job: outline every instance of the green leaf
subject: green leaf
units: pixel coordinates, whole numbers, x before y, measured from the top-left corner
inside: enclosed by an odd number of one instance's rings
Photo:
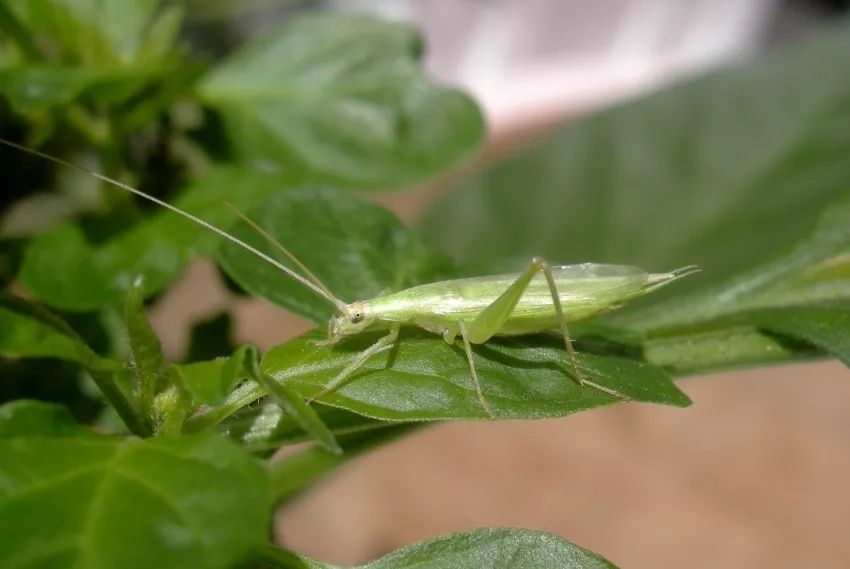
[[[7,357],[53,357],[76,362],[92,368],[103,369],[115,369],[120,366],[116,363],[102,358],[92,351],[80,337],[60,318],[38,305],[7,294],[0,294],[0,355]]]
[[[417,330],[403,332],[396,349],[375,356],[344,385],[317,401],[377,419],[396,421],[487,418],[476,396],[462,346],[448,346],[440,337]],[[537,335],[495,340],[474,348],[477,369],[485,395],[497,418],[535,418],[556,417],[620,401],[593,389],[579,387],[571,377],[561,339],[555,336]],[[310,333],[273,349],[264,357],[263,368],[278,381],[305,396],[311,396],[320,390],[376,338],[368,334],[357,336],[333,348],[314,346],[318,333]],[[585,378],[616,390],[637,401],[686,406],[691,402],[659,368],[627,359],[578,353],[579,366]],[[260,388],[251,386],[236,392],[228,399],[228,405],[235,410],[265,394]]]
[[[34,239],[27,248],[19,277],[24,286],[47,303],[71,311],[88,311],[121,303],[135,278],[143,278],[147,294],[155,294],[177,278],[193,252],[209,254],[222,239],[169,211],[160,211],[122,233],[97,245],[90,243],[78,226],[65,226]],[[261,202],[270,195],[292,184],[294,179],[233,168],[222,167],[211,171],[194,182],[175,201],[175,205],[216,225],[225,226],[234,219],[223,205],[225,200],[246,209]],[[63,279],[55,279],[61,273]]]
[[[22,437],[43,436],[50,437],[77,436],[85,433],[85,429],[76,423],[67,407],[58,404],[27,400],[18,400],[0,406],[0,439]]]
[[[407,569],[415,567],[427,567],[431,569],[478,569],[484,567],[535,569],[611,569],[616,567],[599,555],[582,548],[558,536],[536,531],[512,528],[483,528],[466,532],[451,534],[423,541],[396,551],[379,559],[350,569]],[[336,567],[313,561],[284,550],[266,551],[262,557],[266,567],[280,568],[331,569]]]
[[[100,437],[55,438],[33,436],[0,440],[0,480],[0,563],[5,567],[76,567],[82,569],[117,568],[230,568],[265,543],[270,514],[268,473],[262,464],[222,438],[212,436],[141,440]]]
[[[32,33],[42,46],[47,45],[51,49],[45,50],[64,62],[100,67],[128,65],[145,61],[141,56],[158,57],[175,37],[176,27],[172,8],[159,12],[160,0],[137,0],[131,3],[120,0],[32,0],[24,2],[11,2],[7,6],[13,17]],[[147,33],[151,33],[156,37],[146,40]]]
[[[38,65],[29,65],[20,67],[0,69],[0,93],[18,113],[23,114],[71,104],[82,92],[99,78],[100,74],[92,70],[69,67]]]
[[[230,357],[174,366],[179,369],[185,381],[186,387],[192,395],[193,401],[197,404],[217,405],[228,395],[239,379],[243,379],[246,375],[242,365],[242,353],[235,353]]]
[[[148,417],[152,416],[154,398],[157,393],[163,371],[164,361],[161,343],[150,325],[145,312],[143,302],[144,288],[142,283],[139,279],[130,289],[125,306],[124,320],[127,330],[130,365],[135,381],[135,394],[137,403],[144,416]]]
[[[422,51],[420,35],[407,26],[348,15],[315,15],[299,18],[246,45],[213,70],[201,87],[201,97],[223,113],[236,149],[246,160],[263,165],[274,164],[285,170],[297,164],[317,174],[322,180],[359,187],[380,188],[407,185],[444,169],[469,156],[484,138],[482,115],[472,100],[455,90],[434,85],[423,76],[419,63]]]
[[[306,432],[310,435],[319,447],[335,455],[341,454],[342,450],[336,441],[334,436],[313,408],[298,393],[286,386],[277,382],[260,369],[260,356],[256,349],[245,347],[241,349],[245,368],[253,380],[270,395],[273,400]]]
[[[737,69],[717,72],[593,116],[570,122],[544,141],[490,168],[451,191],[426,216],[425,229],[430,241],[452,255],[465,272],[482,274],[522,266],[535,254],[556,262],[592,261],[635,264],[654,271],[698,263],[704,272],[660,292],[657,298],[718,283],[771,259],[807,234],[824,207],[850,192],[850,160],[850,76],[845,72],[850,43],[850,29],[846,25],[804,45]]]
[[[197,430],[221,422],[221,430],[229,437],[249,451],[264,456],[269,456],[282,446],[308,441],[309,437],[291,415],[287,414],[275,403],[264,403],[260,405],[236,409],[223,406],[207,410],[189,422]],[[393,425],[337,408],[315,405],[316,410],[321,420],[336,438],[354,434],[385,429]]]
[[[645,333],[654,330],[663,330],[668,334],[670,329],[692,327],[695,322],[709,321],[756,309],[777,308],[850,299],[850,199],[845,198],[827,207],[819,217],[813,231],[786,254],[718,284],[669,301],[660,306],[610,319],[615,323]],[[737,318],[739,322],[747,318]]]
[[[774,333],[805,341],[840,359],[845,365],[850,366],[850,303],[792,307],[756,311],[747,318],[761,328]]]
[[[277,194],[250,213],[250,217],[297,257],[339,298],[346,302],[373,297],[383,292],[392,291],[430,280],[445,267],[445,262],[428,251],[411,231],[407,229],[388,211],[374,204],[365,202],[346,192],[330,188],[307,187]],[[229,243],[224,243],[220,250],[219,259],[224,269],[246,290],[318,323],[326,323],[334,308],[326,301],[268,264]],[[241,223],[233,227],[233,234],[274,257],[285,259],[247,224]]]

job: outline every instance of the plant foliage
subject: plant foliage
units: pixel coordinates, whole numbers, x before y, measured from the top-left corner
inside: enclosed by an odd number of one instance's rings
[[[356,191],[403,189],[470,158],[485,136],[481,113],[464,93],[434,83],[421,71],[422,38],[406,26],[353,16],[318,14],[270,25],[258,38],[221,46],[187,32],[195,23],[179,2],[97,0],[0,2],[0,136],[126,180],[278,257],[280,253],[227,210],[223,201],[248,214],[313,270],[337,297],[348,302],[438,279],[521,269],[534,254],[556,261],[627,262],[658,271],[698,262],[705,271],[627,309],[575,328],[581,373],[640,402],[686,407],[690,402],[670,378],[716,368],[830,355],[850,364],[850,81],[845,71],[850,35],[846,27],[738,69],[720,72],[572,123],[535,146],[448,190],[417,232]],[[313,567],[331,567],[268,544],[272,507],[293,498],[343,463],[432,421],[486,418],[473,389],[463,350],[423,331],[405,330],[397,347],[377,356],[340,388],[311,405],[305,403],[373,340],[366,334],[329,348],[315,344],[324,332],[311,332],[260,354],[251,346],[230,347],[227,315],[197,327],[189,361],[168,361],[146,313],[146,305],[171,286],[194,257],[212,258],[241,289],[323,326],[334,308],[270,266],[171,211],[153,207],[89,176],[0,145],[5,181],[0,226],[0,420],[0,564],[4,567]],[[474,350],[483,387],[498,419],[557,417],[620,401],[573,383],[557,334],[490,341]],[[553,535],[497,527],[444,536],[407,547],[360,567],[612,567],[606,560]],[[307,441],[312,445],[274,464],[265,460],[279,447]]]

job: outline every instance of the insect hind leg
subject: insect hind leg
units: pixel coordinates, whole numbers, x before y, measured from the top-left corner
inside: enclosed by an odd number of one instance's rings
[[[607,394],[624,400],[629,402],[629,397],[615,390],[588,380],[584,378],[579,369],[576,355],[569,332],[567,325],[566,318],[561,307],[560,298],[556,283],[549,264],[545,259],[536,256],[532,261],[531,270],[543,272],[545,278],[552,298],[554,308],[559,322],[560,328],[565,344],[567,355],[573,369],[575,379],[580,386],[593,388]]]

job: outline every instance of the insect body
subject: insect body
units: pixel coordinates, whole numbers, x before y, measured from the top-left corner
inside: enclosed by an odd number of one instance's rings
[[[558,329],[563,337],[574,378],[580,384],[626,400],[619,392],[585,379],[579,371],[567,325],[617,308],[627,301],[643,295],[698,270],[694,265],[664,273],[649,273],[636,267],[587,263],[563,266],[551,266],[542,258],[535,258],[523,273],[461,279],[424,284],[381,297],[348,304],[336,298],[316,276],[266,231],[242,213],[226,204],[296,266],[302,273],[296,272],[276,259],[209,223],[126,184],[41,152],[1,139],[2,143],[62,165],[84,171],[99,179],[164,207],[204,227],[274,266],[333,305],[337,313],[328,324],[328,339],[321,344],[333,344],[347,337],[373,330],[385,330],[386,334],[360,353],[332,380],[309,400],[323,396],[343,383],[372,356],[389,348],[397,341],[401,326],[415,326],[440,335],[450,345],[459,335],[462,340],[475,390],[482,407],[491,418],[494,414],[484,395],[477,374],[471,345],[484,343],[494,336],[529,334]]]
[[[482,406],[489,416],[494,416],[478,381],[471,344],[483,344],[492,337],[531,334],[556,329],[561,331],[576,381],[614,396],[626,398],[614,390],[584,379],[578,368],[567,325],[620,307],[626,301],[643,295],[697,270],[693,265],[667,273],[651,274],[637,267],[588,263],[563,266],[551,266],[542,259],[536,257],[524,273],[469,278],[424,284],[382,297],[352,303],[330,320],[327,343],[334,343],[348,336],[370,330],[382,329],[390,331],[361,354],[314,398],[331,391],[343,382],[372,355],[395,342],[401,326],[416,326],[440,335],[450,345],[458,335],[462,338],[475,389]]]

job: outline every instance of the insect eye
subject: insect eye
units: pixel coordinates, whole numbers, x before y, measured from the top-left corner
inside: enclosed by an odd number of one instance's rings
[[[351,318],[351,322],[356,324],[357,323],[361,322],[363,320],[363,316],[362,313],[354,313]]]

